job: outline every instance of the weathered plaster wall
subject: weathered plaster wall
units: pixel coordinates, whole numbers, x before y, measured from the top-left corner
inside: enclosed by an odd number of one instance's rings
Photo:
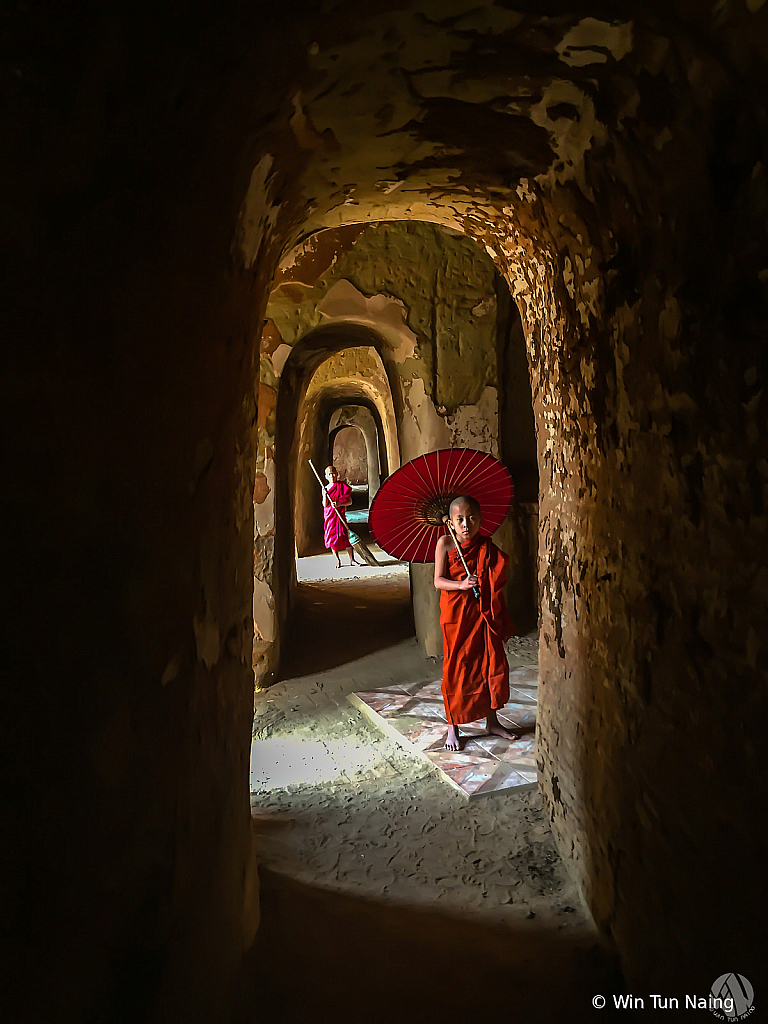
[[[425,411],[425,396],[438,409],[449,426],[435,426],[445,439],[471,427],[473,412],[464,410],[457,424],[453,422],[459,407],[481,405],[474,417],[479,433],[494,408],[495,396],[484,391],[496,383],[494,266],[466,236],[446,232],[431,224],[393,223],[357,228],[350,239],[349,230],[313,235],[296,253],[292,253],[277,278],[268,308],[271,325],[287,347],[318,325],[333,322],[354,322],[374,329],[386,340],[388,361],[401,381],[402,404],[395,409],[414,426],[407,438],[415,450],[403,454],[403,462],[422,452],[416,432]],[[318,264],[318,250],[323,250],[331,265]],[[286,350],[276,345],[281,359]]]
[[[521,309],[531,365],[541,481],[542,694],[540,711],[543,790],[565,855],[571,857],[598,922],[618,943],[629,982],[666,992],[707,985],[728,962],[764,990],[766,697],[764,611],[767,600],[765,382],[768,8],[758,0],[517,3],[511,6],[449,0],[339,4],[332,11],[283,5],[264,7],[198,3],[172,22],[154,8],[15,5],[6,22],[15,55],[8,76],[4,309],[12,325],[6,353],[6,497],[18,523],[4,577],[9,594],[6,661],[16,675],[3,715],[8,834],[6,926],[17,939],[6,978],[26,1024],[107,1019],[211,1021],[225,1019],[230,985],[254,923],[247,784],[252,678],[248,663],[256,406],[264,417],[254,349],[279,255],[316,230],[352,222],[417,218],[454,227],[488,248]],[[358,281],[355,300],[361,317],[391,315],[391,346],[413,344],[401,314]],[[412,409],[430,383],[418,378],[409,389]]]
[[[373,416],[364,406],[341,406],[333,415],[329,423],[329,463],[337,464],[335,459],[339,458],[339,470],[350,483],[365,486],[369,503],[378,491],[380,480],[379,432]],[[351,467],[346,457],[346,440],[354,450],[355,466]]]
[[[724,947],[758,976],[762,884],[754,869],[766,852],[753,826],[755,805],[738,782],[756,777],[766,717],[766,692],[759,678],[762,628],[755,616],[766,600],[763,420],[766,180],[764,67],[768,52],[767,11],[757,3],[688,4],[682,0],[661,12],[656,6],[561,4],[554,10],[431,4],[350,17],[344,42],[318,29],[307,61],[313,75],[294,96],[312,136],[296,137],[307,153],[295,208],[279,211],[300,232],[361,219],[413,217],[462,229],[482,243],[506,277],[524,320],[532,377],[539,457],[542,624],[540,741],[542,786],[562,848],[572,860],[599,925],[619,944],[628,976],[656,985],[702,984],[720,972]],[[444,429],[425,405],[422,422],[432,444]],[[411,409],[430,393],[419,378],[409,393]],[[734,884],[713,895],[712,880],[726,874]],[[417,433],[405,431],[403,457]],[[714,908],[725,929],[711,927]]]
[[[6,11],[14,70],[8,75],[2,297],[5,324],[6,508],[17,522],[4,561],[4,591],[16,596],[4,616],[6,673],[2,739],[4,806],[2,893],[4,940],[2,1017],[7,1022],[162,1021],[210,1022],[227,1019],[243,951],[251,945],[258,920],[258,880],[251,842],[247,764],[252,714],[251,648],[253,425],[256,413],[254,345],[277,252],[254,274],[232,259],[232,242],[250,171],[243,164],[243,142],[252,127],[233,109],[228,132],[218,133],[225,87],[218,64],[223,38],[213,45],[199,13],[174,25],[172,46],[163,16],[139,8],[77,9],[46,3]]]
[[[420,218],[464,230],[485,246],[505,276],[522,314],[531,365],[540,472],[541,738],[543,789],[563,851],[571,857],[598,923],[617,940],[629,977],[670,985],[716,972],[726,946],[757,974],[759,877],[745,868],[766,854],[752,826],[754,805],[736,783],[757,773],[767,698],[758,678],[761,628],[754,611],[765,603],[768,574],[764,565],[762,381],[764,376],[766,158],[764,76],[768,36],[765,6],[733,0],[711,7],[680,2],[668,6],[560,4],[554,9],[425,4],[366,15],[349,9],[344,42],[316,26],[308,58],[311,73],[294,97],[303,124],[295,139],[304,154],[299,195],[280,206],[281,221],[299,233],[364,219]],[[733,923],[712,935],[712,882],[725,868],[735,887],[716,899],[718,917]],[[424,408],[423,429],[433,444],[443,428]],[[422,384],[416,381],[409,405],[419,408]],[[733,720],[732,697],[749,712]]]
[[[351,484],[367,486],[368,480],[368,460],[365,439],[360,428],[348,425],[340,428],[336,431],[332,439],[333,457],[332,461],[337,465],[341,477]]]
[[[510,557],[507,573],[506,601],[517,632],[524,635],[538,626],[540,602],[538,584],[538,504],[539,481],[535,425],[525,335],[520,313],[505,282],[497,278],[497,360],[499,380],[499,457],[510,470],[515,486],[514,501],[507,518],[495,536],[495,540]]]

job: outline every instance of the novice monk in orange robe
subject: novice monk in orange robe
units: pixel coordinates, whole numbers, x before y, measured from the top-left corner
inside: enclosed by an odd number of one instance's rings
[[[440,592],[441,624],[444,641],[442,690],[448,727],[445,748],[458,751],[461,747],[458,725],[486,717],[488,733],[510,739],[517,738],[518,733],[504,727],[499,721],[496,712],[509,700],[509,669],[503,642],[515,633],[506,605],[503,592],[508,558],[489,538],[477,536],[482,519],[479,503],[471,496],[459,496],[450,503],[449,516],[470,571],[467,575],[450,536],[441,537],[436,547],[434,585]],[[473,593],[474,587],[480,588],[480,600]]]

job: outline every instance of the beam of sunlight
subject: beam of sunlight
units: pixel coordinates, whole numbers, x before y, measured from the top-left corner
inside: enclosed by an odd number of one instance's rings
[[[342,569],[337,569],[335,556],[330,553],[303,557],[296,559],[297,582],[308,582],[328,580],[375,578],[379,576],[408,576],[408,563],[397,561],[377,546],[368,545],[375,557],[379,562],[379,566],[357,565],[349,566],[347,552],[342,553]]]
[[[392,767],[375,744],[363,745],[354,735],[340,737],[326,736],[322,741],[312,737],[290,736],[279,736],[253,742],[251,752],[251,790],[282,788],[299,785],[319,785],[330,782],[342,782]]]

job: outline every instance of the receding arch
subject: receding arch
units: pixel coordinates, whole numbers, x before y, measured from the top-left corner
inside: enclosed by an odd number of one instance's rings
[[[368,492],[368,502],[372,500],[379,488],[382,475],[386,478],[388,461],[380,427],[371,411],[363,405],[349,404],[345,403],[337,408],[331,417],[329,424],[329,454],[332,461],[338,434],[349,427],[358,429],[365,448],[365,482]]]
[[[328,440],[329,464],[336,465],[341,479],[345,480],[353,489],[362,488],[367,491],[369,479],[369,449],[366,445],[366,436],[358,424],[346,423],[329,430]]]
[[[198,6],[176,31],[135,4],[74,12],[58,4],[47,35],[20,4],[12,21],[21,61],[13,77],[9,307],[19,340],[9,348],[11,495],[27,542],[17,545],[18,596],[35,593],[29,608],[15,607],[10,664],[23,665],[23,685],[11,688],[9,763],[22,835],[7,873],[47,884],[50,900],[26,898],[36,885],[19,885],[9,917],[38,945],[13,978],[32,1019],[167,1015],[192,1021],[225,1019],[230,982],[258,920],[245,765],[253,700],[249,659],[254,473],[259,510],[276,483],[258,451],[254,420],[270,419],[268,388],[259,396],[257,338],[278,257],[309,231],[354,219],[419,218],[459,228],[493,251],[522,311],[531,365],[541,487],[541,559],[542,787],[564,855],[572,860],[597,921],[620,944],[627,981],[641,991],[687,991],[722,971],[722,950],[754,981],[763,968],[765,842],[755,824],[766,693],[759,671],[766,591],[761,391],[765,352],[765,10],[751,3],[461,3],[436,13],[436,4],[382,0],[376,4],[274,6],[249,4]],[[56,614],[28,641],[46,583]],[[40,735],[58,737],[56,772],[39,756]],[[59,60],[49,43],[53,37],[70,43]],[[48,797],[46,816],[26,814]],[[272,558],[265,534],[259,562]]]
[[[294,344],[281,369],[274,418],[274,449],[270,479],[275,482],[261,504],[263,518],[261,536],[257,520],[256,548],[265,550],[272,556],[257,562],[256,594],[260,582],[272,598],[254,607],[256,638],[254,645],[254,663],[266,683],[274,677],[280,658],[280,632],[287,624],[292,594],[296,581],[294,559],[296,544],[296,523],[320,522],[316,482],[307,461],[313,437],[316,463],[322,463],[327,442],[327,427],[334,401],[324,389],[317,390],[302,418],[301,412],[313,374],[330,357],[344,349],[373,348],[378,353],[389,388],[391,409],[366,382],[359,382],[355,391],[348,382],[342,398],[368,402],[376,409],[375,398],[379,398],[383,413],[382,423],[395,424],[395,409],[403,404],[398,375],[383,338],[369,327],[351,321],[315,328]],[[322,405],[325,435],[320,443],[318,431],[307,430],[307,426],[316,424],[317,405]],[[390,462],[395,463],[400,459],[396,430],[387,442]],[[259,614],[265,618],[267,630],[260,629]],[[302,545],[311,541],[302,537]]]
[[[348,379],[339,383],[329,382],[307,393],[300,405],[298,415],[298,444],[296,449],[295,486],[293,501],[294,540],[299,556],[322,550],[322,517],[318,497],[318,487],[307,461],[310,456],[318,466],[328,459],[328,436],[343,409],[351,405],[367,414],[367,443],[376,446],[376,464],[397,467],[399,460],[399,446],[391,392],[372,385],[370,381],[357,381]]]
[[[285,260],[270,297],[262,360],[262,393],[276,409],[274,424],[258,442],[265,459],[265,479],[278,479],[278,490],[257,510],[257,565],[266,566],[267,577],[255,578],[255,591],[264,595],[259,610],[275,623],[286,623],[292,585],[282,574],[291,571],[285,544],[303,554],[317,549],[320,534],[317,486],[306,459],[311,455],[318,464],[326,459],[325,444],[317,439],[327,428],[332,407],[357,396],[381,419],[389,466],[438,447],[466,445],[501,455],[503,419],[515,402],[499,403],[499,381],[509,379],[508,367],[501,365],[514,347],[529,415],[531,402],[522,329],[518,310],[489,256],[465,235],[429,224],[400,222],[325,232]],[[535,547],[528,529],[515,528],[511,519],[498,538],[514,555],[509,592],[532,608],[518,619],[523,626],[536,620],[536,583],[522,591],[517,580],[522,572],[535,581]],[[411,574],[417,633],[428,654],[439,655],[442,649],[435,592],[427,566],[412,565]],[[359,361],[352,376],[337,360],[366,352],[364,331],[372,332],[370,350],[379,362],[378,387]],[[274,460],[283,464],[290,450],[290,469],[283,486],[292,497],[286,506]],[[255,607],[256,649],[266,642]],[[292,535],[286,542],[284,523],[292,502]],[[531,431],[529,465],[536,465]],[[268,655],[277,660],[280,652],[272,642]],[[319,435],[315,429],[319,414],[325,420]],[[289,408],[283,404],[286,394],[295,395]],[[265,518],[268,536],[258,537]],[[380,395],[388,390],[393,401],[382,401]],[[535,531],[536,514],[535,507],[529,518]],[[338,331],[333,345],[323,341]]]

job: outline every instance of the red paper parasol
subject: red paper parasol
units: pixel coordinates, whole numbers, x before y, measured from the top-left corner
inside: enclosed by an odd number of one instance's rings
[[[482,514],[481,535],[489,536],[499,527],[509,508],[513,494],[513,483],[508,469],[491,455],[471,449],[459,448],[434,451],[414,459],[398,470],[381,486],[372,503],[369,515],[369,528],[380,547],[395,557],[414,562],[433,562],[437,540],[448,532],[443,521],[453,497],[470,494],[480,505]]]

